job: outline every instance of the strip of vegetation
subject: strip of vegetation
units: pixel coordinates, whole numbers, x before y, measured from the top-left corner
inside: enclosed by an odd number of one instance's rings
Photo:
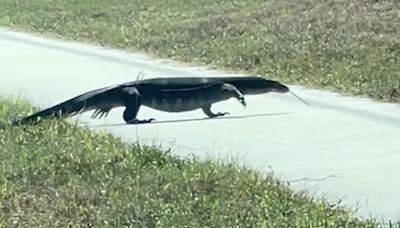
[[[66,38],[88,41],[119,48],[139,50],[161,56],[188,62],[199,63],[251,73],[265,75],[269,78],[278,79],[284,82],[328,89],[390,101],[400,101],[400,1],[396,0],[379,1],[375,0],[332,0],[328,1],[308,0],[244,0],[240,1],[220,0],[199,0],[195,1],[173,0],[164,1],[156,0],[92,0],[88,1],[38,0],[25,1],[4,0],[0,2],[0,25],[31,31],[60,35]]]
[[[196,159],[179,159],[157,148],[125,143],[107,133],[98,133],[74,126],[64,121],[44,121],[36,126],[16,127],[4,126],[0,130],[0,222],[1,226],[46,227],[90,226],[95,227],[131,225],[135,227],[297,227],[377,227],[374,221],[357,219],[350,211],[337,204],[330,204],[323,200],[313,199],[303,193],[296,193],[290,190],[287,185],[273,178],[231,163],[222,163],[211,161],[200,161]],[[0,120],[9,119],[17,114],[26,113],[32,109],[28,103],[0,99]]]

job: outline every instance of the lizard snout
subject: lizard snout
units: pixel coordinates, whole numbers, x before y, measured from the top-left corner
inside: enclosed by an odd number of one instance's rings
[[[280,84],[276,86],[273,90],[275,92],[281,93],[285,93],[289,92],[289,88],[286,86],[282,84]]]

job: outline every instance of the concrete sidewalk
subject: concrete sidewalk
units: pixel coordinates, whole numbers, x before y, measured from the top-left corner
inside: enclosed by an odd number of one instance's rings
[[[112,112],[106,120],[89,120],[90,114],[85,114],[80,117],[81,124],[92,126],[94,130],[106,129],[127,140],[138,140],[142,142],[160,144],[165,147],[172,148],[177,155],[184,156],[191,154],[204,158],[232,159],[261,170],[272,171],[279,177],[290,181],[294,189],[310,189],[312,194],[321,195],[333,201],[341,199],[344,203],[354,207],[360,207],[358,214],[382,216],[386,219],[400,220],[400,180],[398,176],[400,172],[400,106],[395,104],[378,103],[363,99],[340,96],[336,94],[297,87],[291,87],[297,94],[312,104],[310,108],[289,95],[270,94],[257,96],[246,96],[248,104],[246,110],[234,99],[214,105],[212,109],[216,111],[228,111],[233,116],[261,114],[272,114],[257,117],[154,124],[135,126],[95,126],[122,123],[122,108]],[[27,98],[40,107],[46,107],[92,89],[119,83],[135,80],[138,73],[143,70],[147,77],[176,76],[196,76],[229,75],[196,67],[191,67],[162,60],[154,60],[144,55],[106,49],[76,43],[48,40],[30,35],[0,29],[0,96],[10,96],[15,95]],[[201,111],[181,113],[165,113],[142,107],[139,113],[139,118],[155,118],[159,120],[167,120],[205,117]]]

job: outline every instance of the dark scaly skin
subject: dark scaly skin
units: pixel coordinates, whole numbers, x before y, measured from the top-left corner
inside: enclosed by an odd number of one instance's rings
[[[211,105],[217,102],[229,99],[234,96],[244,107],[246,104],[244,96],[234,85],[227,83],[217,83],[213,84],[208,84],[197,87],[176,89],[164,89],[156,88],[155,90],[153,85],[140,84],[139,88],[142,99],[142,105],[150,107],[159,110],[169,112],[181,112],[193,110],[201,108],[207,116],[212,117],[222,116],[229,113],[213,113],[211,110]]]
[[[136,86],[140,92],[140,86],[144,84],[148,84],[154,86],[154,89],[158,87],[164,89],[181,89],[199,87],[217,83],[227,83],[231,84],[237,88],[245,95],[262,94],[262,93],[273,92],[285,93],[289,91],[288,87],[276,81],[264,79],[264,78],[256,76],[239,76],[235,77],[179,77],[157,78],[145,79],[143,80],[130,82],[122,84],[124,86]]]
[[[245,106],[244,95],[253,95],[271,92],[285,93],[289,91],[288,87],[276,81],[269,80],[259,77],[249,76],[247,77],[184,77],[162,78],[157,78],[142,80],[134,83],[142,96],[142,105],[150,107],[159,110],[170,112],[180,112],[193,110],[201,108],[207,116],[212,117],[222,116],[229,113],[211,113],[211,104],[235,97]],[[222,89],[223,85],[229,85],[233,90]],[[132,85],[129,82],[125,85]]]
[[[213,113],[211,110],[211,104],[234,97],[241,103],[245,105],[244,95],[260,94],[270,92],[287,93],[289,89],[278,82],[264,79],[260,77],[249,76],[247,77],[186,77],[158,78],[148,79],[130,82],[119,85],[107,87],[91,91],[83,94],[14,122],[13,124],[17,125],[35,122],[40,118],[53,117],[59,117],[59,118],[71,116],[88,111],[95,110],[92,116],[101,118],[107,116],[110,110],[116,107],[126,107],[122,117],[126,123],[146,123],[155,119],[141,120],[135,119],[141,105],[144,105],[159,110],[170,112],[180,112],[198,109],[202,109],[205,114],[210,117],[215,117],[224,115],[228,113]]]

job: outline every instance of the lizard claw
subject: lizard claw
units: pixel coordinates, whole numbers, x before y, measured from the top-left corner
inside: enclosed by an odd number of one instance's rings
[[[155,118],[151,118],[144,121],[148,121],[146,122],[148,123],[152,122],[156,120]]]
[[[223,113],[219,112],[215,115],[220,116],[230,115],[230,113],[228,112],[221,112]]]

